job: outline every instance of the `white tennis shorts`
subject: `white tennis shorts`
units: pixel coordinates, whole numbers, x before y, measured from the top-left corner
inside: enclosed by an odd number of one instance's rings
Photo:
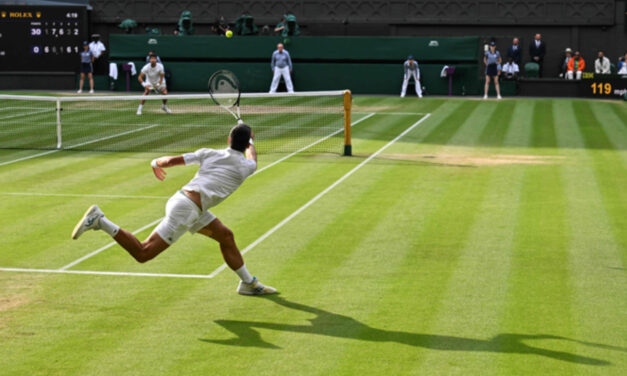
[[[155,230],[166,243],[171,244],[175,242],[187,231],[193,234],[206,226],[217,217],[207,210],[203,212],[194,202],[181,191],[177,191],[168,201],[166,205],[166,216],[158,225]]]

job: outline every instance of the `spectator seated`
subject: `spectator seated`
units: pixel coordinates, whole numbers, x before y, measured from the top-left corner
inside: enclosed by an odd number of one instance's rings
[[[254,19],[251,15],[247,14],[242,14],[235,22],[235,26],[234,28],[235,34],[242,36],[251,35],[256,35],[258,32],[258,28],[254,23]]]
[[[178,35],[180,36],[191,35],[194,33],[194,29],[192,21],[192,12],[187,10],[182,12],[178,22]]]
[[[576,77],[577,80],[580,80],[583,72],[585,68],[585,60],[581,56],[580,52],[578,51],[574,53],[574,57],[569,60],[568,65],[568,69],[566,77],[568,80],[572,80]]]

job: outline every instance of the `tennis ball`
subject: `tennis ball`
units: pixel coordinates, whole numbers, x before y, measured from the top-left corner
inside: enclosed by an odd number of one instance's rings
[[[231,38],[233,36],[233,32],[231,30],[227,30],[225,34],[227,38]]]

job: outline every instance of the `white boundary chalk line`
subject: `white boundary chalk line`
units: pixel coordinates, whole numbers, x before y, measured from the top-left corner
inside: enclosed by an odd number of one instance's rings
[[[344,129],[340,129],[340,130],[332,134],[318,140],[305,147],[300,149],[296,152],[290,154],[280,159],[261,169],[256,171],[253,175],[265,170],[293,156],[297,153],[302,151],[314,145],[327,139],[335,134]],[[59,269],[64,270],[68,269],[89,258],[92,257],[116,244],[116,242],[112,242],[103,247],[96,250]],[[161,218],[145,226],[133,233],[134,234],[143,230],[159,222],[163,218]],[[375,115],[373,113],[352,123],[351,127],[368,118],[369,118]]]
[[[420,124],[425,120],[429,118],[431,114],[427,114],[396,137],[367,158],[348,172],[306,203],[284,219],[246,247],[241,253],[243,255],[251,250],[286,224],[337,186],[382,152]],[[226,268],[226,264],[223,264],[212,272],[208,277],[213,278]]]
[[[97,275],[127,276],[154,277],[184,278],[206,279],[211,278],[207,275],[183,274],[155,273],[129,272],[117,272],[97,271],[75,270],[49,269],[39,269],[17,268],[8,268],[0,267],[0,271],[17,272],[47,273],[70,274]]]
[[[62,149],[57,149],[48,151],[41,153],[36,154],[0,163],[0,166],[6,165],[25,160],[65,150],[69,150],[75,148],[102,141],[126,135],[159,126],[159,124],[151,124],[151,125],[131,130],[116,134],[77,144],[66,147]]]
[[[43,273],[57,273],[74,274],[97,275],[132,276],[152,277],[191,278],[210,279],[214,277],[227,267],[224,263],[209,275],[179,274],[157,273],[123,272],[114,272],[67,270],[67,269],[107,249],[116,244],[112,242],[101,248],[88,254],[59,269],[42,269],[10,268],[0,267],[0,271],[24,272]],[[398,136],[347,173],[326,189],[274,227],[252,243],[243,250],[242,254],[246,253],[252,249],[289,221],[343,181],[364,165],[383,151],[430,116],[430,113],[425,116],[408,128]],[[160,218],[133,232],[135,234],[142,231],[159,222],[163,218]],[[360,119],[351,124],[352,126],[377,114],[372,112],[369,116]],[[282,158],[283,161],[288,158]],[[279,162],[274,162],[273,165]]]
[[[101,198],[109,198],[132,199],[166,199],[171,196],[160,196],[138,195],[118,195],[96,194],[82,194],[60,193],[49,193],[27,192],[0,192],[0,195],[17,196],[25,196],[48,197],[78,197]]]
[[[103,251],[117,244],[117,242],[113,241],[106,245],[68,264],[58,269],[59,270],[66,270],[82,262],[89,258],[94,256]],[[132,234],[136,234],[140,232],[145,230],[161,221],[164,218],[162,217],[132,232]]]

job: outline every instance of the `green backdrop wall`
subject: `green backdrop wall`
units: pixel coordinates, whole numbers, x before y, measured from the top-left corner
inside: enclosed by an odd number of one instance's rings
[[[404,70],[402,64],[409,54],[414,55],[420,63],[422,85],[426,87],[428,94],[448,94],[448,78],[440,78],[440,71],[445,64],[456,66],[453,84],[454,94],[479,94],[479,37],[445,38],[328,37],[296,37],[286,43],[294,64],[293,80],[297,91],[349,89],[358,94],[399,94]],[[244,92],[263,92],[268,90],[272,76],[270,65],[270,56],[277,43],[285,40],[275,37],[236,37],[229,39],[223,37],[205,36],[178,37],[172,36],[110,35],[110,60],[117,63],[134,62],[138,70],[145,64],[144,58],[149,50],[154,50],[161,58],[172,77],[168,85],[171,91],[207,91],[206,83],[211,74],[220,69],[232,70],[239,78]],[[125,74],[121,70],[116,90],[125,90]],[[131,80],[133,90],[141,90],[135,75]]]

